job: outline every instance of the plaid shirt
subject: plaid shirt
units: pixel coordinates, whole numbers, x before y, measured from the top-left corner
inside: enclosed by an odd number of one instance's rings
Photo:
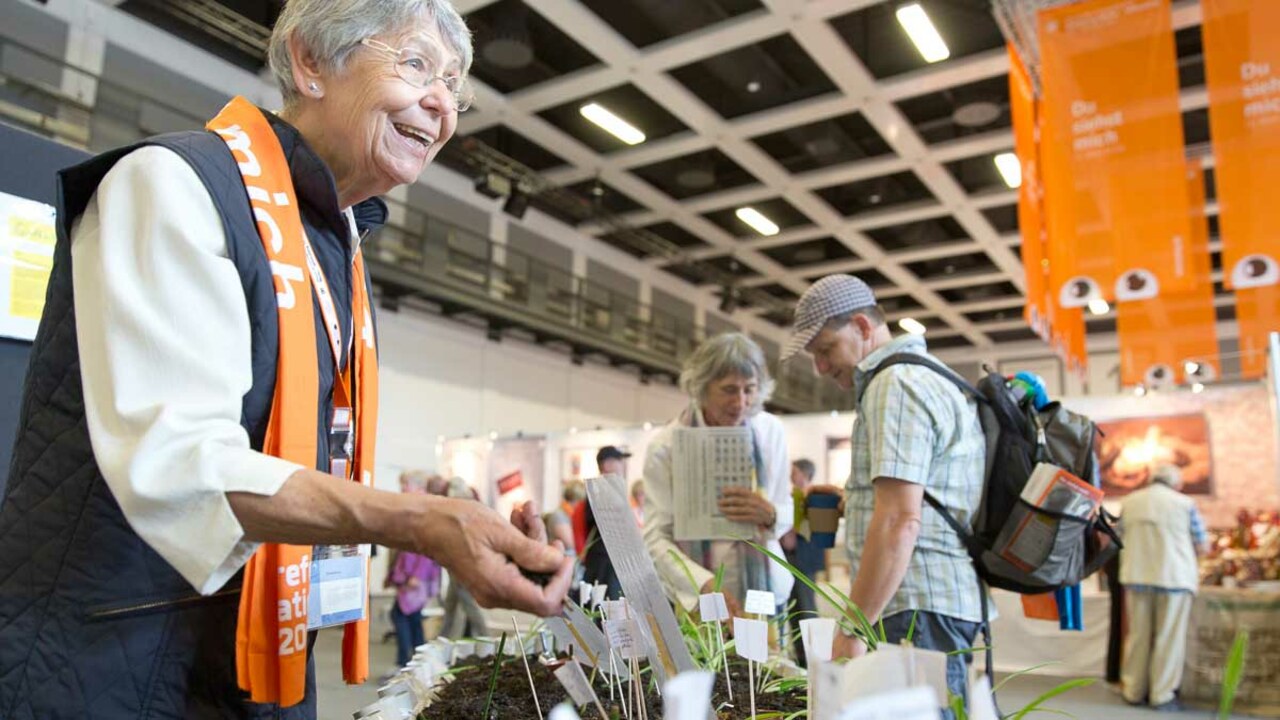
[[[859,398],[852,436],[852,469],[846,488],[847,545],[855,577],[874,505],[874,478],[889,477],[925,486],[962,524],[970,523],[981,499],[985,459],[985,441],[974,402],[953,384],[929,368],[911,365],[897,365],[879,375],[867,387],[867,375],[889,356],[905,352],[928,356],[923,338],[910,335],[897,338],[867,356],[856,368],[855,385]],[[885,616],[909,610],[928,611],[972,622],[981,622],[981,607],[976,573],[960,539],[937,512],[924,503],[920,533],[903,582],[884,611]]]

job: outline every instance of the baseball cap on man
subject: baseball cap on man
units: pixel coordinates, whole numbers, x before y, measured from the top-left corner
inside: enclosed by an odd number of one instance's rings
[[[625,460],[627,458],[631,457],[631,453],[625,453],[614,446],[603,446],[597,453],[596,458],[597,466],[602,465],[604,461],[611,459]]]
[[[876,305],[875,295],[866,283],[852,275],[838,274],[824,277],[808,288],[798,301],[791,335],[783,349],[781,360],[785,361],[805,349],[821,330],[825,323],[833,317],[859,309]]]

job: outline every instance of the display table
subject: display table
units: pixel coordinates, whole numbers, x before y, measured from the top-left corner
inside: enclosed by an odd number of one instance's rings
[[[1280,593],[1207,587],[1202,588],[1196,599],[1190,624],[1181,699],[1191,704],[1216,707],[1220,699],[1223,670],[1237,630],[1245,631],[1249,638],[1242,679],[1236,697],[1235,712],[1266,717],[1280,716]]]
[[[992,622],[992,638],[994,663],[997,672],[1016,672],[1047,663],[1053,663],[1032,671],[1037,674],[1063,676],[1075,678],[1104,676],[1106,664],[1107,641],[1110,624],[1110,597],[1097,589],[1097,581],[1091,577],[1082,586],[1084,629],[1080,631],[1062,631],[1056,622],[1025,618],[1020,595],[998,589],[991,592],[993,605],[1000,615]]]

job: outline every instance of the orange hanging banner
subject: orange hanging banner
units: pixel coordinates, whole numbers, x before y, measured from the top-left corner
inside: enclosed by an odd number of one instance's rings
[[[1189,224],[1188,271],[1196,285],[1186,292],[1165,292],[1152,299],[1120,303],[1117,308],[1117,326],[1120,344],[1122,384],[1160,387],[1213,380],[1221,376],[1216,312],[1214,302],[1203,172],[1199,160],[1188,164],[1185,174],[1188,194],[1192,201],[1192,213]]]
[[[1048,283],[1047,270],[1048,261],[1045,257],[1039,159],[1036,99],[1030,77],[1014,47],[1010,44],[1007,49],[1010,58],[1011,70],[1009,75],[1012,125],[1014,130],[1015,151],[1020,163],[1022,180],[1019,192],[1017,211],[1019,229],[1022,238],[1021,257],[1025,274],[1027,300],[1024,310],[1024,317],[1032,329],[1044,339],[1049,340],[1047,292]]]
[[[1280,3],[1273,0],[1202,0],[1203,34],[1211,136],[1216,163],[1215,171],[1223,247],[1224,280],[1228,288],[1258,287],[1280,283],[1280,203],[1276,202],[1274,172],[1280,165],[1280,32]]]
[[[1041,55],[1043,141],[1041,145],[1049,238],[1050,290],[1064,307],[1082,307],[1094,298],[1134,301],[1190,289],[1192,284],[1186,261],[1189,226],[1188,200],[1184,181],[1185,153],[1178,97],[1179,89],[1169,0],[1088,0],[1041,11],[1037,16]]]
[[[1267,338],[1271,332],[1280,332],[1280,283],[1263,286],[1237,289],[1236,294],[1236,314],[1239,333],[1240,366],[1242,378],[1255,379],[1266,376],[1267,356]]]

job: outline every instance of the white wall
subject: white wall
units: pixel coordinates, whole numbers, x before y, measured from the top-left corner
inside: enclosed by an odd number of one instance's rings
[[[658,425],[674,415],[685,404],[682,395],[673,387],[653,383],[643,386],[633,374],[594,365],[574,366],[567,355],[509,338],[497,343],[488,340],[483,331],[425,313],[407,310],[379,314],[380,382],[377,486],[396,489],[396,478],[403,469],[435,469],[438,437],[484,436],[493,431],[502,436],[535,435],[578,428],[639,426],[648,420]]]

